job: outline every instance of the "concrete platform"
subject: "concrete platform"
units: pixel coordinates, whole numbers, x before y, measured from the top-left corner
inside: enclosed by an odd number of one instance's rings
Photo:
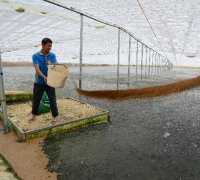
[[[8,105],[8,114],[9,120],[11,127],[16,133],[20,141],[24,141],[30,139],[38,137],[42,137],[51,136],[60,133],[71,131],[80,128],[103,123],[107,123],[109,119],[109,112],[105,110],[101,109],[80,101],[72,98],[67,98],[63,99],[59,99],[57,102],[61,121],[53,125],[51,121],[52,120],[51,113],[48,113],[37,116],[35,121],[31,122],[28,121],[28,115],[31,111],[31,102],[24,102],[12,104]]]

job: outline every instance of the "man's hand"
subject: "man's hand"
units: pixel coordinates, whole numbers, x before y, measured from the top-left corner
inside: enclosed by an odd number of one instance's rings
[[[44,78],[45,82],[47,82],[47,77],[46,76],[42,77]]]

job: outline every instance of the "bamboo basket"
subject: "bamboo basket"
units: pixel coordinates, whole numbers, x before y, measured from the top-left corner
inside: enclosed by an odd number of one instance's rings
[[[48,69],[47,84],[52,87],[57,88],[63,88],[65,84],[66,79],[67,79],[69,74],[69,70],[67,66],[63,64],[50,64],[52,65],[48,65]]]

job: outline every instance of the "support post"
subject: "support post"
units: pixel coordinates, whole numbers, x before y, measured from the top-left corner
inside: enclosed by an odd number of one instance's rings
[[[136,49],[136,80],[138,80],[138,42],[137,40]]]
[[[157,51],[155,54],[155,78],[157,75]]]
[[[144,45],[142,43],[141,54],[141,81],[143,78],[143,54],[144,46],[143,48]]]
[[[154,58],[155,54],[154,56],[154,51],[152,51],[152,60],[151,73],[151,74],[153,78],[154,68]]]
[[[157,72],[158,70],[158,76],[160,72],[160,54],[158,54],[158,67]]]
[[[160,73],[162,73],[162,56],[160,56]]]
[[[150,73],[151,63],[151,49],[147,49],[149,50],[149,57],[148,70],[148,77],[150,77]]]
[[[118,28],[118,49],[117,58],[118,62],[117,63],[117,89],[119,89],[119,73],[120,59],[120,28]]]
[[[129,43],[128,56],[128,86],[130,86],[130,66],[131,52],[131,37],[129,34]]]
[[[8,132],[8,119],[7,112],[6,99],[4,85],[3,71],[2,64],[2,54],[0,50],[0,102],[1,108],[0,108],[2,112],[3,123],[4,127],[4,131],[5,133]]]
[[[148,50],[146,45],[145,47],[146,55],[145,59],[146,57],[145,62],[145,78],[147,78],[147,64],[148,54]]]
[[[81,13],[80,18],[80,49],[79,64],[80,69],[79,72],[79,88],[82,89],[82,67],[83,53],[83,16]]]

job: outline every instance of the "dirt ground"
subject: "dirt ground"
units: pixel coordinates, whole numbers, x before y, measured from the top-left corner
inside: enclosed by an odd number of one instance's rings
[[[11,132],[11,133],[6,134],[0,133],[0,152],[9,162],[19,177],[20,177],[24,180],[56,180],[58,176],[54,173],[49,172],[47,168],[48,160],[45,154],[43,153],[42,148],[43,139],[32,140],[32,141],[24,143],[18,142],[15,134]],[[0,125],[0,128],[2,128],[2,125]]]

